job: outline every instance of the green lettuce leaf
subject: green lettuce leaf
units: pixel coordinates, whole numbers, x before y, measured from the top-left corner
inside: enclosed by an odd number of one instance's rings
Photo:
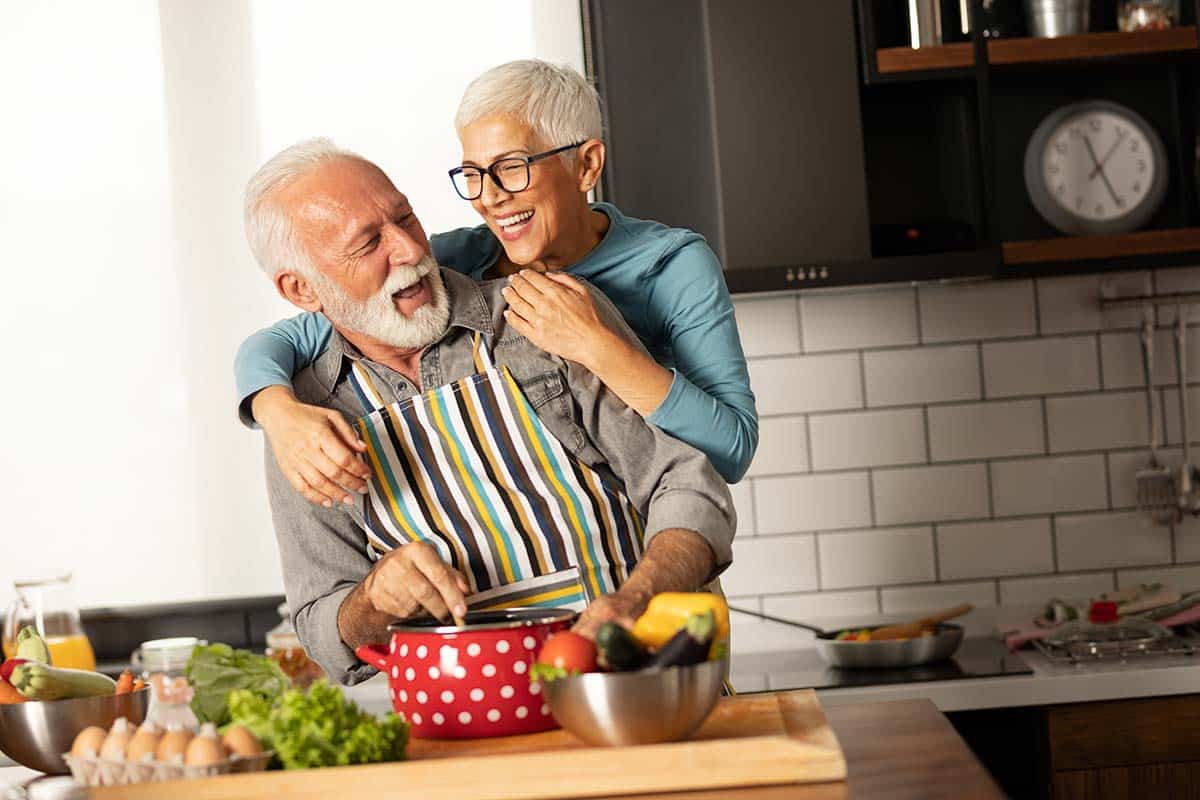
[[[235,690],[246,690],[271,703],[291,687],[290,680],[274,661],[247,650],[235,649],[225,644],[218,643],[206,646],[198,646],[194,649],[187,668],[187,677],[194,691],[191,707],[201,723],[212,722],[220,727],[231,721],[226,697]]]

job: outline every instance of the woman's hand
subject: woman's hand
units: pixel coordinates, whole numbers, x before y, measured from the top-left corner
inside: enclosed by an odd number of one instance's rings
[[[352,493],[365,494],[371,473],[361,455],[367,449],[339,411],[300,403],[287,387],[277,385],[265,388],[256,394],[251,405],[252,413],[265,432],[280,470],[297,491],[310,501],[331,508],[334,502],[353,503]]]
[[[511,277],[509,286],[501,291],[510,306],[504,315],[515,330],[540,348],[560,357],[579,363],[592,369],[597,362],[606,361],[606,347],[610,351],[620,348],[621,340],[600,318],[588,289],[571,275],[555,272],[540,273],[530,270],[523,270]]]

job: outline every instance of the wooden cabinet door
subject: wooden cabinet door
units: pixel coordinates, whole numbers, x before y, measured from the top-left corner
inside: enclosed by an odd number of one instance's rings
[[[1200,762],[1180,763],[1059,772],[1054,775],[1054,800],[1197,800],[1200,796]]]

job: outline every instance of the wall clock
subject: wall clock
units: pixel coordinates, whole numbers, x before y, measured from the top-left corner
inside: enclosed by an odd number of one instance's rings
[[[1027,191],[1035,208],[1048,223],[1067,235],[1119,234],[1135,230],[1145,224],[1160,207],[1167,189],[1169,168],[1165,147],[1158,133],[1137,112],[1119,104],[1106,101],[1088,101],[1066,105],[1046,117],[1035,129],[1026,148],[1024,172]]]

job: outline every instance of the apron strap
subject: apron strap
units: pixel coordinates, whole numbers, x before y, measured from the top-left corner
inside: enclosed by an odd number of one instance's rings
[[[349,379],[363,409],[365,414],[380,410],[386,406],[382,396],[374,386],[369,373],[358,361],[352,363]]]
[[[474,361],[477,373],[482,373],[494,369],[495,366],[487,347],[487,341],[483,335],[477,331],[474,336]]]

